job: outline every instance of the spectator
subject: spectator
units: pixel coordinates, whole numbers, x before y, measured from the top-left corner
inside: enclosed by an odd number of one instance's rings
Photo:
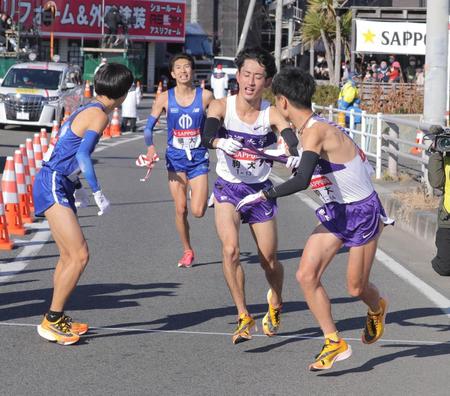
[[[429,155],[428,171],[428,178],[431,186],[439,189],[443,191],[443,195],[440,204],[438,212],[438,227],[435,242],[437,249],[436,255],[432,260],[432,267],[440,276],[450,276],[450,214],[450,181],[448,177],[450,170],[450,157],[445,153],[434,151]]]
[[[228,77],[226,73],[222,69],[222,65],[219,63],[211,76],[211,88],[213,92],[215,99],[219,99],[223,98],[227,95],[228,83]]]
[[[388,73],[389,71],[388,66],[386,61],[381,61],[379,70],[378,71],[378,76],[377,80],[381,82],[388,82],[389,78]]]
[[[417,68],[416,71],[416,84],[419,85],[424,85],[424,72],[422,68]]]
[[[137,108],[140,103],[140,92],[136,89],[136,85],[133,83],[129,90],[125,99],[122,105],[122,120],[121,127],[122,133],[129,130],[132,132],[136,132]],[[127,128],[129,123],[129,129]]]
[[[401,81],[401,67],[399,62],[398,61],[394,61],[392,64],[388,73],[389,78],[388,82],[393,83],[397,83]]]
[[[390,66],[394,65],[393,64],[396,60],[395,55],[391,55],[388,57],[389,65]]]
[[[368,70],[365,75],[363,79],[363,82],[369,82],[367,83],[375,82],[375,79],[373,77],[373,72],[370,70]]]
[[[339,94],[338,103],[338,108],[342,110],[347,110],[351,106],[352,106],[355,100],[358,99],[359,94],[358,89],[356,83],[357,77],[354,72],[350,72],[347,82],[343,86]]]
[[[412,83],[416,82],[417,77],[416,72],[416,61],[415,57],[410,57],[409,60],[409,64],[407,68],[405,69],[406,81],[408,83]]]

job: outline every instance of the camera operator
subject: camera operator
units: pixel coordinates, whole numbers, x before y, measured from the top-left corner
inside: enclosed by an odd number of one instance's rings
[[[445,130],[439,126],[432,126],[429,131],[434,135],[434,140],[429,150],[430,153],[428,167],[428,178],[430,185],[434,188],[441,189],[443,193],[438,212],[438,227],[435,242],[437,249],[437,254],[432,260],[432,267],[440,276],[450,276],[450,130]]]

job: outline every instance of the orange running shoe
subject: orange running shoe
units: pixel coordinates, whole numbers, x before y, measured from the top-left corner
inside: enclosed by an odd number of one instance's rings
[[[72,332],[78,335],[82,335],[88,332],[89,327],[87,323],[82,323],[73,321],[71,317],[67,315],[62,315],[64,316],[66,321],[69,325],[71,328]]]
[[[352,355],[352,350],[350,346],[342,339],[336,342],[330,339],[325,339],[325,343],[322,348],[321,352],[317,355],[314,362],[309,366],[309,370],[313,371],[326,370],[331,368],[336,361],[340,361],[344,360],[348,358]]]
[[[38,334],[49,341],[55,342],[62,345],[70,345],[75,343],[79,341],[80,337],[72,331],[69,324],[66,319],[64,315],[55,322],[51,322],[47,320],[46,315],[40,325],[37,328]]]
[[[183,255],[181,259],[179,260],[178,265],[179,268],[183,267],[185,268],[189,268],[192,266],[194,259],[194,254],[193,250],[186,250]]]
[[[248,314],[242,312],[239,317],[237,326],[233,334],[232,340],[234,345],[236,344],[247,341],[252,339],[251,330],[255,326],[255,322],[253,318]]]

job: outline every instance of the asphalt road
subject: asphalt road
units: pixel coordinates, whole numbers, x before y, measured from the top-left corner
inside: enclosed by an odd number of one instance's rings
[[[306,369],[321,347],[320,332],[302,297],[295,275],[301,253],[309,233],[316,223],[313,196],[306,192],[279,201],[279,257],[285,268],[284,305],[281,333],[271,339],[262,334],[260,322],[267,308],[265,298],[267,286],[248,227],[241,228],[241,255],[246,274],[246,286],[249,309],[259,323],[254,340],[234,346],[231,341],[236,312],[222,275],[220,245],[215,231],[213,210],[208,209],[204,218],[191,221],[191,231],[197,259],[193,269],[178,269],[176,263],[182,252],[176,234],[163,154],[164,134],[155,136],[161,158],[147,183],[138,181],[146,172],[134,165],[135,157],[144,150],[142,134],[130,134],[101,143],[95,155],[97,172],[105,193],[112,202],[112,212],[99,218],[94,204],[78,213],[90,248],[91,260],[67,307],[68,314],[89,323],[92,329],[77,345],[65,347],[46,342],[38,336],[35,327],[48,307],[57,252],[45,221],[34,223],[28,235],[16,240],[18,247],[11,252],[0,252],[0,373],[0,395],[78,394],[93,395],[410,395],[448,395],[450,387],[449,367],[450,359],[450,290],[446,279],[440,278],[431,271],[429,262],[434,252],[433,247],[393,227],[384,231],[371,278],[390,302],[385,337],[373,346],[362,345],[360,335],[365,317],[365,306],[347,295],[345,287],[346,251],[340,252],[325,274],[324,281],[333,304],[333,313],[339,330],[352,346],[353,356],[327,372],[311,373]],[[0,157],[8,154],[33,131],[0,130]],[[288,175],[283,168],[275,168],[275,182]],[[211,187],[216,175],[213,170],[210,174]]]

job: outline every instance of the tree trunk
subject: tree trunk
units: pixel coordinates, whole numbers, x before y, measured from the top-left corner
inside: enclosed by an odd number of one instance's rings
[[[329,71],[330,83],[333,85],[338,85],[338,81],[336,84],[335,77],[333,61],[332,50],[330,47],[329,41],[326,37],[325,33],[322,28],[320,31],[321,32],[321,36],[325,49],[325,56],[326,58]]]

